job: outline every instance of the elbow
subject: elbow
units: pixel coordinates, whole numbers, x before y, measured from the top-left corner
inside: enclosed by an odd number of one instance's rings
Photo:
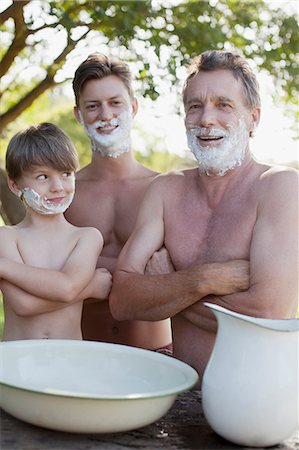
[[[57,301],[63,303],[71,303],[76,297],[78,293],[75,287],[72,283],[64,283],[66,284],[62,284],[59,288],[59,292],[55,299]]]

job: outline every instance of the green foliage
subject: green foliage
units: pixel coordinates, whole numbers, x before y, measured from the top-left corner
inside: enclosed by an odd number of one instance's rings
[[[64,98],[59,91],[53,93],[49,92],[40,97],[33,106],[27,109],[25,113],[20,116],[16,122],[10,125],[4,138],[0,139],[1,151],[0,155],[4,161],[5,156],[5,152],[10,138],[18,131],[30,125],[44,121],[51,122],[61,127],[70,137],[74,143],[78,153],[80,166],[81,168],[87,165],[91,159],[91,150],[90,141],[80,125],[76,121],[72,111],[73,107],[73,101],[65,97]],[[146,151],[142,153],[135,149],[134,153],[137,160],[146,166],[159,172],[163,172],[184,167],[191,167],[195,164],[193,160],[181,158],[177,155],[169,153],[165,150],[161,149],[161,145],[159,146],[160,150],[156,151],[158,144],[158,138],[153,136],[147,136],[142,129],[137,131],[146,143]]]
[[[60,70],[84,49],[87,55],[90,42],[96,39],[106,49],[106,53],[116,55],[134,63],[135,71],[134,75],[139,82],[140,93],[155,100],[167,83],[176,85],[180,75],[181,66],[189,62],[192,57],[207,49],[224,49],[238,48],[259,67],[266,70],[276,78],[277,95],[288,103],[297,104],[295,90],[298,83],[298,73],[296,62],[299,41],[298,24],[295,16],[283,9],[275,7],[275,3],[261,0],[224,0],[146,1],[133,0],[123,1],[105,1],[71,0],[59,1],[36,0],[28,2],[15,2],[9,20],[5,14],[9,7],[3,11],[0,23],[3,37],[0,50],[3,79],[2,90],[3,128],[13,121],[40,95],[48,89],[67,79],[67,71]],[[62,48],[52,48],[50,43],[58,37]]]

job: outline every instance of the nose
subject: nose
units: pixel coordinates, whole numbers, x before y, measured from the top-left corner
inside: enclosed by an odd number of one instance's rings
[[[104,121],[109,121],[113,118],[113,114],[111,110],[111,109],[108,104],[104,104],[104,102],[99,109],[99,113],[98,116],[99,120]]]
[[[63,184],[61,178],[58,176],[52,177],[51,184],[50,188],[51,192],[61,192],[63,189]]]
[[[216,123],[216,117],[215,112],[211,106],[207,105],[206,105],[202,108],[200,116],[200,126],[206,128],[208,128],[214,126]]]

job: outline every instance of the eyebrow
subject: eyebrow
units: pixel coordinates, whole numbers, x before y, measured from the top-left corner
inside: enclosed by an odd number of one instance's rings
[[[235,103],[233,99],[223,96],[218,96],[214,95],[216,96],[212,96],[212,100],[216,101],[232,103],[233,104]],[[194,97],[189,100],[188,100],[186,104],[189,105],[193,103],[200,103],[204,101],[203,96],[202,98],[196,97]]]
[[[118,99],[122,99],[126,98],[122,95],[120,94],[112,97],[110,97],[104,100],[109,101]],[[96,103],[101,102],[101,100],[91,99],[86,99],[85,98],[84,103]]]
[[[220,97],[216,97],[216,101],[217,100],[226,102],[233,103],[235,102],[231,99],[227,97],[223,96],[218,96]]]

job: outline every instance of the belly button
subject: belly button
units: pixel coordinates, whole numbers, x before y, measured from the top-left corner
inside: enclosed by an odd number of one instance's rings
[[[119,331],[119,328],[116,326],[115,325],[112,329],[113,334],[117,335]]]

